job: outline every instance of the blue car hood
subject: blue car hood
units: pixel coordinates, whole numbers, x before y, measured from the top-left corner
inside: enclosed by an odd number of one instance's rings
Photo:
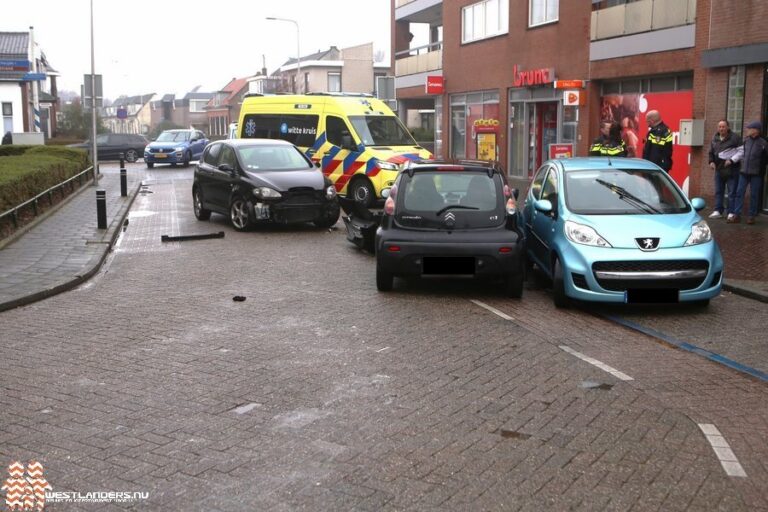
[[[674,248],[683,246],[691,234],[691,226],[701,219],[695,212],[677,214],[639,215],[574,215],[570,217],[572,221],[590,226],[614,248],[629,248],[634,249],[638,248],[635,238],[659,238],[659,248]]]

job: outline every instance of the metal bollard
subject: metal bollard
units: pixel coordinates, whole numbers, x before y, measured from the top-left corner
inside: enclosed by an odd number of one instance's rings
[[[98,229],[107,229],[106,197],[106,191],[102,189],[96,190],[97,214],[97,219]]]
[[[120,151],[119,156],[120,169],[122,169],[125,167],[124,164],[124,153]]]
[[[121,196],[126,198],[127,194],[127,172],[125,168],[121,168],[120,171],[120,184]]]

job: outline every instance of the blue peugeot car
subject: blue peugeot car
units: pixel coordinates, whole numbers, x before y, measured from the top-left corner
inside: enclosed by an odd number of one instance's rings
[[[527,255],[529,266],[533,263],[552,280],[554,302],[557,307],[567,307],[572,300],[620,303],[665,303],[688,302],[703,306],[720,293],[723,276],[723,258],[708,225],[697,213],[706,206],[702,198],[689,199],[667,173],[652,163],[641,159],[596,157],[551,160],[544,163],[535,174],[524,203],[523,216],[527,238]]]
[[[146,146],[144,150],[144,160],[148,168],[153,168],[156,163],[173,165],[180,164],[185,167],[189,166],[190,161],[199,159],[209,141],[203,132],[193,129],[175,129],[162,131],[158,138]]]

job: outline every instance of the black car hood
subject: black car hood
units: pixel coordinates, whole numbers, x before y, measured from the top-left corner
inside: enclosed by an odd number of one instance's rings
[[[310,187],[316,190],[322,190],[324,187],[324,177],[322,173],[319,169],[300,170],[262,171],[258,172],[245,172],[257,186],[266,186],[279,191],[287,191],[292,188],[301,187]]]

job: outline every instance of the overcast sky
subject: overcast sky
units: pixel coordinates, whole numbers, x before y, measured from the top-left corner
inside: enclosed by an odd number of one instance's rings
[[[113,100],[121,95],[158,94],[173,93],[182,96],[199,84],[205,93],[221,89],[232,78],[253,75],[263,67],[263,57],[269,74],[290,58],[294,58],[297,50],[296,28],[292,23],[264,20],[268,16],[294,19],[299,23],[301,52],[303,56],[334,46],[340,48],[373,42],[375,51],[384,50],[388,63],[390,40],[390,0],[218,0],[207,2],[199,0],[94,0],[95,70],[103,76],[105,97]],[[90,0],[0,0],[0,32],[26,31],[34,25],[35,39],[50,63],[61,75],[57,81],[59,90],[72,90],[79,93],[83,75],[91,72],[90,19]]]

